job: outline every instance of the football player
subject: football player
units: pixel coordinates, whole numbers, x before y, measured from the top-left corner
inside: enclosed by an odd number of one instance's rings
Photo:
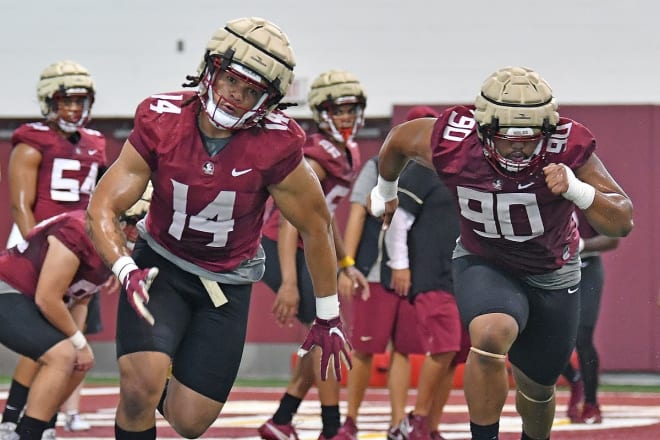
[[[86,68],[74,61],[60,61],[50,65],[42,71],[37,86],[37,96],[45,121],[22,124],[14,131],[11,142],[13,146],[8,166],[9,191],[12,213],[15,223],[9,238],[8,247],[20,242],[35,224],[45,219],[63,212],[86,208],[97,181],[98,172],[106,166],[106,140],[100,132],[85,127],[90,120],[95,91],[93,79]]]
[[[550,86],[537,72],[523,67],[506,67],[495,72],[486,79],[473,107],[458,106],[447,109],[437,120],[423,119],[407,122],[392,129],[379,152],[379,182],[370,195],[370,210],[388,225],[397,206],[397,178],[409,158],[415,158],[434,168],[452,193],[459,210],[461,232],[454,254],[453,266],[455,294],[462,320],[468,327],[472,345],[465,368],[464,391],[468,405],[473,439],[497,439],[500,417],[508,390],[505,359],[510,359],[517,388],[516,407],[523,420],[523,439],[545,439],[549,437],[555,410],[555,382],[568,362],[575,345],[578,322],[580,275],[579,234],[571,213],[577,206],[597,231],[608,236],[626,236],[633,227],[632,202],[595,154],[596,141],[590,131],[580,123],[560,116]]]
[[[77,210],[50,218],[36,225],[27,235],[26,240],[0,253],[0,342],[13,351],[32,360],[37,366],[34,376],[26,385],[27,401],[24,413],[17,424],[9,422],[3,423],[3,438],[40,439],[63,402],[82,381],[86,373],[94,364],[94,356],[82,331],[86,319],[88,302],[101,285],[112,275],[100,259],[86,233],[84,211]],[[7,405],[13,407],[14,403],[10,396]],[[15,431],[8,428],[11,423]]]
[[[91,118],[91,111],[95,97],[94,82],[88,70],[77,62],[65,60],[48,65],[41,73],[37,85],[37,96],[44,121],[23,124],[14,131],[11,142],[13,146],[8,167],[10,201],[14,223],[7,244],[7,248],[21,242],[35,224],[60,213],[85,209],[98,178],[106,165],[106,139],[100,132],[86,127]],[[26,357],[20,357],[14,373],[9,395],[13,406],[4,410],[0,431],[14,427],[28,395],[28,388],[39,366]],[[100,329],[100,314],[98,296],[93,296],[88,308],[88,321],[85,327],[86,332]],[[77,409],[80,394],[74,393],[66,405],[70,410]],[[45,437],[54,436],[54,428],[46,432]],[[51,429],[56,425],[53,419]]]
[[[304,148],[304,156],[320,181],[329,211],[333,214],[339,202],[347,195],[361,165],[360,153],[355,137],[363,124],[367,97],[359,81],[352,73],[342,70],[330,70],[319,75],[312,83],[308,96],[308,102],[319,132],[308,136]],[[309,327],[313,322],[316,315],[313,284],[305,265],[305,253],[298,231],[290,222],[280,219],[279,211],[275,210],[264,225],[262,242],[268,262],[263,280],[277,294],[272,310],[277,321],[282,325],[289,325],[295,317],[303,324]],[[287,389],[275,414],[258,429],[262,438],[274,440],[291,435],[297,435],[291,421],[304,397],[314,383],[318,384],[323,429],[320,438],[329,439],[335,436],[340,424],[339,403],[339,382],[334,378],[324,381],[327,372],[318,370],[320,352],[314,351],[297,362]],[[347,279],[348,289],[340,292],[350,295],[355,286],[369,287],[365,277],[355,268],[353,259],[345,253],[342,239],[333,215],[333,231],[335,248],[341,271],[339,277]]]
[[[255,17],[231,20],[212,35],[196,75],[189,76],[187,85],[197,90],[154,94],[140,103],[136,111],[133,129],[116,160],[99,183],[88,208],[88,227],[95,245],[124,288],[118,305],[117,352],[120,374],[120,397],[116,413],[115,438],[156,439],[155,409],[159,410],[177,433],[187,438],[200,437],[219,415],[235,380],[244,347],[252,284],[262,278],[265,257],[259,242],[266,203],[271,195],[284,216],[302,233],[316,296],[316,318],[303,344],[307,349],[318,345],[322,350],[322,368],[327,368],[330,359],[349,358],[348,345],[342,331],[337,293],[336,260],[330,227],[332,221],[317,178],[303,157],[304,132],[298,124],[277,108],[293,79],[294,55],[287,37],[274,23]],[[150,179],[153,185],[152,202],[147,217],[138,224],[140,237],[131,256],[118,225],[119,214],[138,199]]]

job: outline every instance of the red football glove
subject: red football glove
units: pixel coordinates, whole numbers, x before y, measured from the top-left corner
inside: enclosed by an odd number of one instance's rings
[[[122,284],[127,296],[129,303],[139,316],[146,320],[149,324],[154,325],[155,321],[153,316],[146,307],[145,305],[149,300],[148,290],[159,271],[157,267],[143,269],[135,269],[129,272],[125,277]]]
[[[331,365],[331,359],[337,381],[341,380],[341,361],[342,359],[350,371],[352,364],[350,354],[352,348],[350,343],[344,334],[340,318],[338,317],[329,320],[324,320],[316,318],[309,331],[305,340],[298,350],[297,354],[301,357],[305,356],[314,346],[319,346],[321,350],[321,377],[323,381],[327,380],[328,372]]]

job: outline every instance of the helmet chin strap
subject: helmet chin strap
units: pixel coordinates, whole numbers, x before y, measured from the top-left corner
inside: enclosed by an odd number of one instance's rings
[[[220,98],[217,103],[213,101],[213,92],[210,88],[207,95],[207,101],[205,107],[205,111],[210,121],[216,128],[224,130],[235,129],[240,128],[239,123],[239,118],[228,114],[221,109],[220,110],[219,104]]]

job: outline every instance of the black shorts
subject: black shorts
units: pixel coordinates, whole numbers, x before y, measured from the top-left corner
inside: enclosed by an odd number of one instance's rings
[[[118,304],[117,325],[117,357],[135,352],[150,351],[164,352],[172,358],[173,366],[172,375],[180,382],[199,393],[219,402],[225,402],[237,376],[245,342],[251,290],[252,284],[240,285],[219,284],[229,302],[217,308],[212,303],[198,276],[182,270],[156,253],[141,239],[136,245],[133,257],[139,267],[159,267],[159,273],[149,290],[150,300],[147,306],[155,319],[155,325],[151,326],[136,314],[128,302],[123,290]]]
[[[41,313],[33,300],[20,293],[0,294],[0,342],[9,349],[16,353],[26,356],[36,361],[46,352],[55,345],[65,339],[66,335],[51,324]]]
[[[553,385],[567,364],[575,346],[576,340],[580,302],[579,285],[567,289],[549,290],[533,287],[479,257],[471,255],[453,259],[453,269],[455,294],[462,321],[467,327],[474,317],[490,313],[502,313],[512,316],[519,325],[519,334],[508,353],[509,361],[533,380],[544,385]]]
[[[314,320],[316,316],[314,291],[312,281],[307,266],[303,250],[299,248],[296,255],[297,282],[300,295],[300,302],[297,317],[300,322],[307,325],[311,324]],[[266,263],[265,272],[262,280],[275,294],[279,289],[282,282],[277,246],[277,242],[266,237],[262,237],[262,246],[266,255]]]
[[[580,314],[579,325],[585,327],[595,327],[599,314],[602,294],[604,283],[604,274],[601,257],[596,256],[586,258],[582,261],[580,289],[581,301],[581,310]]]

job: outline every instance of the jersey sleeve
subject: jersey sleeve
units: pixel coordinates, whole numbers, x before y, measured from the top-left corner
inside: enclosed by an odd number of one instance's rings
[[[564,118],[561,118],[556,130],[551,137],[547,149],[549,156],[555,154],[559,157],[551,160],[563,163],[572,169],[580,168],[591,156],[594,152],[596,147],[596,142],[595,138],[588,128],[578,122]]]
[[[43,154],[44,145],[50,145],[50,143],[44,140],[45,134],[51,130],[47,125],[39,123],[32,124],[23,124],[13,132],[11,141],[12,147],[22,143],[30,146],[36,149]]]
[[[274,156],[273,163],[264,172],[264,176],[268,185],[279,184],[287,176],[299,165],[303,158],[303,146],[306,140],[306,136],[302,128],[292,119],[288,119],[287,130],[274,130],[271,137],[268,141],[269,145],[263,147],[269,149],[269,155]]]
[[[151,169],[156,169],[157,156],[150,146],[160,144],[159,139],[161,131],[157,128],[165,121],[160,121],[160,114],[150,109],[152,98],[147,98],[140,103],[135,112],[133,129],[127,139],[140,155],[147,163]]]

